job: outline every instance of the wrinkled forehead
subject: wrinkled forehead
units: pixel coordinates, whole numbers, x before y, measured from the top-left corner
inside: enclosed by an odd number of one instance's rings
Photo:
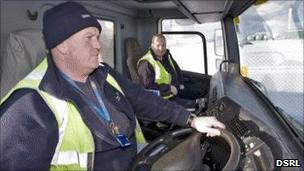
[[[99,28],[93,27],[88,27],[84,29],[83,28],[80,32],[83,34],[86,34],[99,35],[100,33],[98,29]]]
[[[99,32],[98,28],[94,27],[88,27],[86,28],[85,28],[75,33],[68,38],[73,39],[80,39],[84,37],[91,36],[99,36],[100,33]]]

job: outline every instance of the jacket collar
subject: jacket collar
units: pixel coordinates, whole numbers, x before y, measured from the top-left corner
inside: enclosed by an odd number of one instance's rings
[[[41,81],[40,86],[39,84],[39,89],[49,93],[57,97],[57,98],[64,99],[64,94],[65,86],[67,83],[62,76],[61,77],[60,71],[55,64],[52,58],[52,54],[48,54],[47,58],[48,66],[47,70]]]

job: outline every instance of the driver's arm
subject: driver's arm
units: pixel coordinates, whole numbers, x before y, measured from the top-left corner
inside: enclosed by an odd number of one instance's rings
[[[200,132],[203,132],[210,136],[220,135],[219,127],[223,129],[226,127],[214,117],[191,117],[190,113],[186,109],[181,106],[174,103],[170,101],[154,95],[146,91],[140,86],[121,76],[120,74],[113,70],[110,70],[111,74],[117,81],[121,87],[134,110],[138,117],[148,120],[155,121],[163,121],[174,125],[178,125],[184,127],[188,125],[196,129]],[[190,118],[191,122],[188,122]]]

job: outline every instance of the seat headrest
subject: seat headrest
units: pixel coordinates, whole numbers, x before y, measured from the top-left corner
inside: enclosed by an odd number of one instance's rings
[[[41,30],[37,29],[26,29],[24,30],[20,30],[10,33],[6,44],[6,48],[4,49],[1,61],[1,74],[0,72],[1,78],[0,82],[1,92],[1,98],[10,89],[20,80],[22,79],[43,60],[47,53]]]
[[[139,78],[137,72],[137,62],[142,55],[141,48],[138,42],[135,38],[127,38],[126,40],[126,44],[127,60],[127,64],[130,74],[132,81],[139,83]]]

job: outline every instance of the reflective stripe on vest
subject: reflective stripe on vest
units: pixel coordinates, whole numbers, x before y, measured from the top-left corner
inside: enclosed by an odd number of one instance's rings
[[[54,114],[57,121],[59,137],[55,152],[51,162],[51,166],[50,170],[89,170],[93,169],[94,151],[94,142],[92,134],[83,121],[79,112],[73,104],[69,102],[59,99],[43,91],[39,90],[39,85],[46,71],[47,67],[47,59],[45,58],[31,73],[22,80],[18,82],[14,88],[10,90],[8,94],[1,100],[1,104],[16,90],[22,88],[31,88],[36,90],[44,100],[50,108]],[[138,140],[138,143],[146,143],[139,125],[136,119],[136,127],[135,132],[136,140]],[[108,73],[107,82],[123,94],[122,90],[114,78]]]
[[[51,162],[51,170],[71,170],[75,169],[80,170],[90,170],[93,168],[94,142],[92,134],[83,121],[81,116],[78,111],[72,103],[64,101],[48,94],[47,92],[39,91],[40,94],[54,113],[55,113],[56,119],[60,123],[59,128],[59,137],[55,152]]]
[[[153,57],[150,50],[138,61],[137,65],[139,65],[140,61],[145,60],[149,62],[152,66],[154,70],[155,73],[155,77],[154,82],[159,85],[162,84],[171,84],[172,79],[171,75],[163,66],[160,62],[161,61],[156,61]],[[171,59],[170,55],[168,55],[169,63],[173,68],[175,72],[175,66],[174,68],[173,62]],[[168,99],[174,96],[171,94],[167,96],[163,96],[163,98]]]

